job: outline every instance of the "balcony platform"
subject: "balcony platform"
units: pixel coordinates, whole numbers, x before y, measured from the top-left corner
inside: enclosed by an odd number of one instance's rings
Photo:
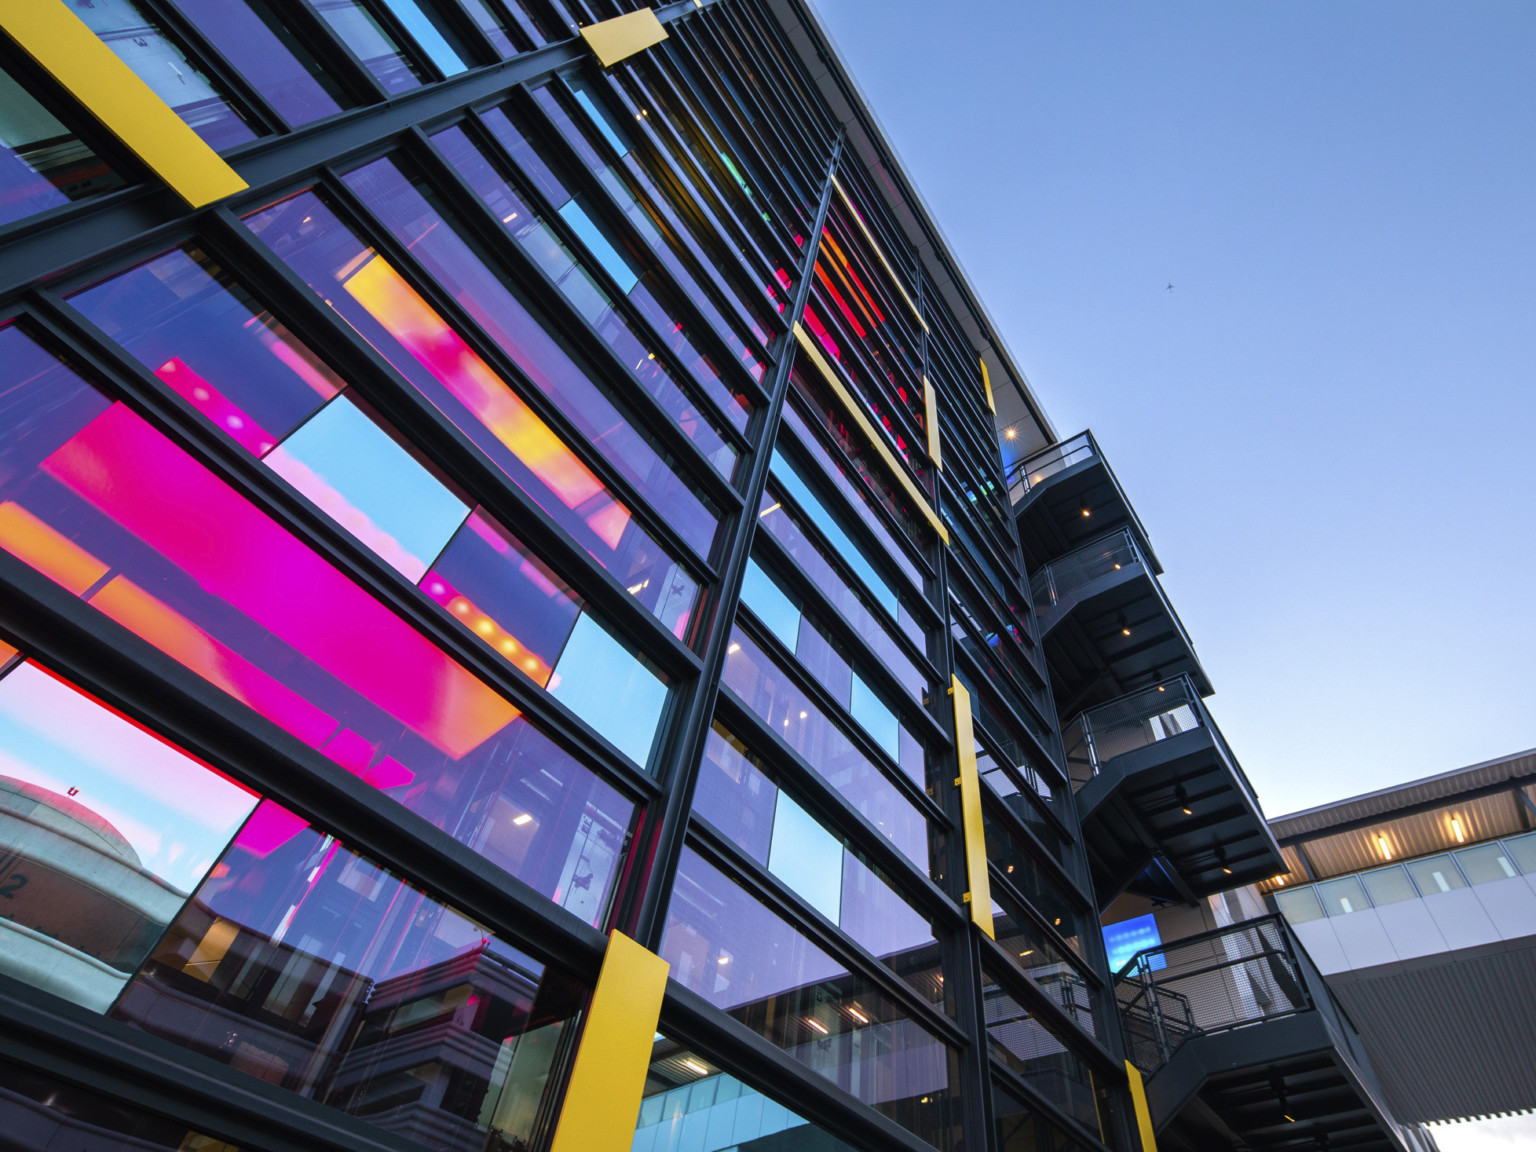
[[[1087,708],[1171,677],[1188,674],[1203,697],[1213,691],[1191,642],[1131,532],[1122,528],[1042,567],[1031,579],[1031,589],[1058,712],[1064,718]]]
[[[1321,1148],[1359,1152],[1433,1152],[1433,1138],[1416,1126],[1398,1124],[1384,1104],[1374,1073],[1353,1025],[1281,918],[1269,915],[1140,952],[1120,973],[1116,990],[1124,1015],[1132,1060],[1145,1074],[1148,1104],[1160,1148],[1170,1152],[1204,1152],[1210,1148],[1245,1147],[1266,1152],[1299,1152]]]
[[[1163,572],[1142,525],[1091,433],[1087,431],[1032,455],[1009,469],[1009,492],[1027,568],[1030,573],[1108,532],[1119,528],[1129,531],[1154,574]]]
[[[1283,859],[1250,785],[1204,706],[1190,677],[1181,677],[1087,711],[1062,729],[1065,749],[1100,907],[1105,907],[1157,861],[1179,899],[1190,900],[1272,877],[1284,869]]]

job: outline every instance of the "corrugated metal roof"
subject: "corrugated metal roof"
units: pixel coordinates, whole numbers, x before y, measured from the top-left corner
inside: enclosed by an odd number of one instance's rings
[[[1536,941],[1527,940],[1330,976],[1328,982],[1358,1028],[1386,1097],[1399,1121],[1420,1122],[1466,1118],[1536,1108]]]
[[[1439,800],[1449,800],[1471,791],[1524,778],[1536,778],[1536,748],[1449,772],[1272,819],[1269,824],[1277,838],[1286,839],[1324,831],[1342,824],[1388,815],[1399,810]]]

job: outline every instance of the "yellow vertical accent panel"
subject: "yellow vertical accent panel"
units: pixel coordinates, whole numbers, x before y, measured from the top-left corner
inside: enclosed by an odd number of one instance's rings
[[[838,373],[799,322],[794,325],[794,334],[801,348],[825,380],[849,416],[859,427],[869,444],[882,458],[895,478],[901,485],[944,543],[949,545],[949,534],[925,495],[912,479],[906,468],[887,444],[882,433],[870,419]]]
[[[627,1152],[631,1149],[669,970],[668,963],[616,930],[609,941],[555,1131],[551,1152]]]
[[[959,776],[967,873],[968,893],[971,920],[990,937],[995,938],[977,762],[975,754],[975,739],[970,695],[957,678],[952,676],[951,692],[954,698],[956,743],[959,762]]]
[[[918,306],[907,292],[899,276],[895,271],[870,229],[854,206],[850,198],[834,174],[832,178],[832,183],[852,218],[876,256],[884,267],[893,284],[908,306],[914,316],[925,331],[930,330]]]
[[[978,357],[978,362],[981,371],[984,387],[986,401],[990,411],[995,415],[996,411],[994,399],[989,377],[988,370],[983,358]]]
[[[923,379],[926,423],[929,457],[937,468],[943,469],[940,440],[940,432],[938,418],[936,392],[926,375]]]
[[[60,0],[0,0],[0,28],[147,166],[195,209],[245,189],[248,184],[223,160]]]
[[[1156,1140],[1141,1073],[1134,1065],[1127,1061],[1126,1066],[1131,1097],[1139,1134],[1142,1152],[1156,1152]]]
[[[642,9],[580,28],[580,33],[603,67],[609,67],[641,51],[667,39],[669,35],[651,8]]]

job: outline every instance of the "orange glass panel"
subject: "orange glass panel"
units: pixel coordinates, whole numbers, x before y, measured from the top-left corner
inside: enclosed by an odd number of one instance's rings
[[[0,546],[74,594],[81,595],[108,572],[108,566],[12,501],[0,502]]]

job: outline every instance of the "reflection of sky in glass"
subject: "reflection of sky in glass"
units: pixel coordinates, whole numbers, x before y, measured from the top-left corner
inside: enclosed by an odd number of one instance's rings
[[[193,890],[256,803],[256,797],[30,664],[23,664],[0,680],[0,773],[67,797],[110,822],[134,848],[146,869],[184,893]]]
[[[584,613],[578,617],[548,684],[548,691],[643,768],[647,764],[668,688],[592,618]]]
[[[843,847],[841,843],[797,803],[781,791],[777,797],[768,866],[771,872],[836,925],[840,921]]]
[[[434,478],[421,464],[344,396],[327,406],[267,456],[265,462],[340,524],[412,581],[418,581],[468,514],[468,506]]]

